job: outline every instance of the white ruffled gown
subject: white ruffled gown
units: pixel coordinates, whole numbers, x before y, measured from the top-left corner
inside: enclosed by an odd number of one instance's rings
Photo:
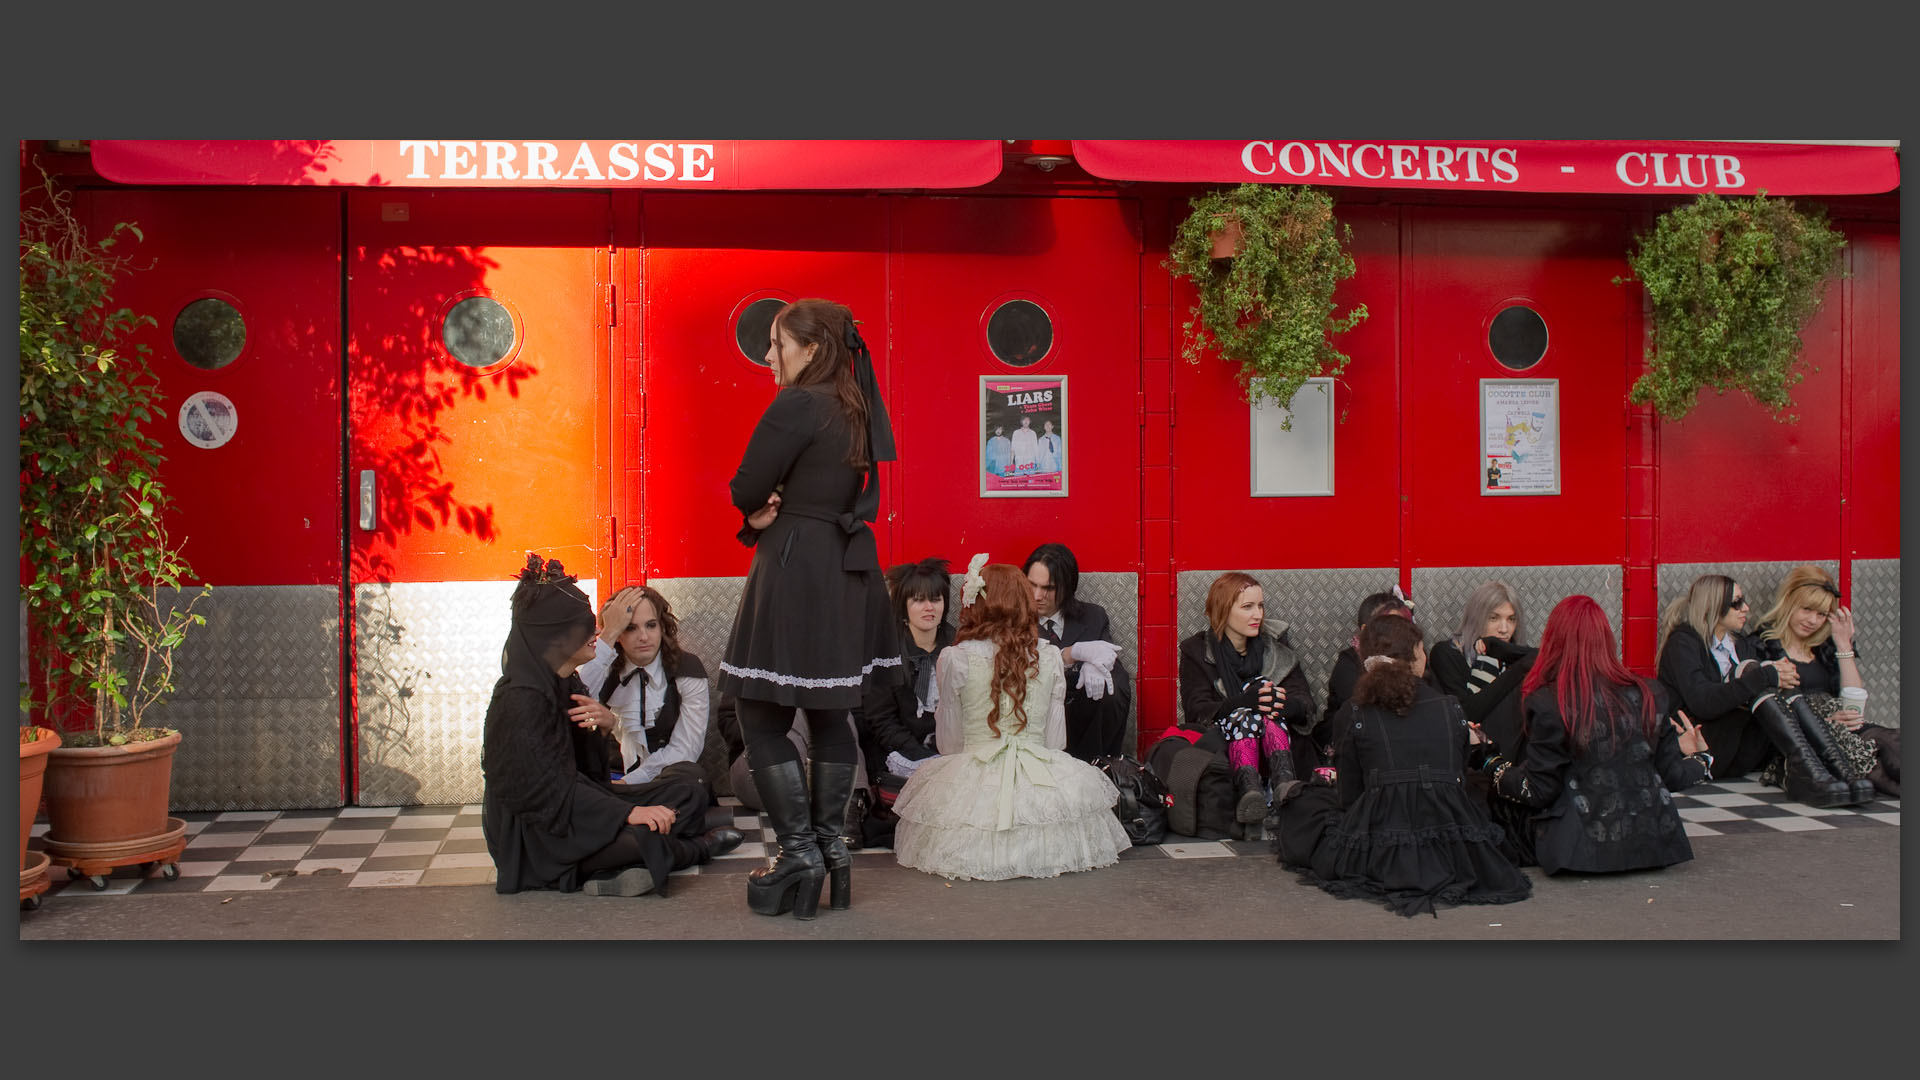
[[[1026,687],[1027,727],[1017,731],[1010,703],[1003,702],[997,737],[988,726],[990,682],[996,645],[975,639],[944,649],[937,663],[936,746],[941,755],[921,763],[903,787],[893,809],[899,818],[893,849],[901,865],[956,879],[1000,880],[1019,877],[1043,878],[1114,864],[1131,843],[1113,811],[1119,793],[1103,773],[1065,753],[1065,679],[1058,647],[1041,642],[1038,672]]]

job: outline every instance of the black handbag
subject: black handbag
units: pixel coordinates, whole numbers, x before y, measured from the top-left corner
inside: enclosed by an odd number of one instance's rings
[[[1120,794],[1113,810],[1133,845],[1137,846],[1158,844],[1164,840],[1168,831],[1167,790],[1160,780],[1136,760],[1125,756],[1108,756],[1093,759],[1090,764],[1108,777]]]

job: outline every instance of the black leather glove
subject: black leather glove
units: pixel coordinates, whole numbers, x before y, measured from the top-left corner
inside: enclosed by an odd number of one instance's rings
[[[1536,649],[1498,638],[1490,636],[1481,639],[1485,647],[1485,652],[1503,664],[1511,664],[1531,658],[1537,653]]]
[[[1223,712],[1228,713],[1241,708],[1253,709],[1258,707],[1262,683],[1256,681],[1238,693],[1227,697],[1223,703]]]

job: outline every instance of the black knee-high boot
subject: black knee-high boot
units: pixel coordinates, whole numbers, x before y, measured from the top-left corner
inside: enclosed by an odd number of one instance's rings
[[[1826,767],[1809,742],[1799,723],[1779,700],[1776,693],[1770,691],[1756,699],[1751,709],[1755,718],[1774,745],[1785,757],[1785,787],[1789,798],[1810,806],[1827,807],[1850,805],[1854,800],[1851,786],[1847,781],[1836,778]]]
[[[747,892],[749,908],[758,914],[781,915],[791,910],[797,919],[811,919],[817,917],[819,894],[828,874],[812,826],[807,777],[796,759],[751,770],[753,782],[773,826],[780,850],[773,863],[748,874]]]
[[[856,768],[855,764],[825,761],[816,758],[812,761],[811,790],[811,820],[817,843],[822,853],[829,880],[829,909],[840,910],[850,907],[851,855],[843,837],[849,804],[855,782]]]
[[[1262,821],[1267,811],[1267,803],[1258,769],[1252,766],[1242,766],[1233,770],[1232,778],[1236,802],[1236,821],[1246,824]]]
[[[1828,725],[1814,714],[1804,696],[1796,692],[1785,702],[1806,735],[1809,743],[1836,778],[1844,780],[1849,784],[1855,804],[1871,801],[1875,798],[1875,787],[1866,776],[1848,778],[1844,756],[1835,743]]]

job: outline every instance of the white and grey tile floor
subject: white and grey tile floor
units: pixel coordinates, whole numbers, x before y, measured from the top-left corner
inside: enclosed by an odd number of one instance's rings
[[[70,880],[55,866],[49,895],[105,897],[135,893],[278,891],[492,884],[495,874],[482,837],[479,805],[178,813],[191,835],[174,881],[133,866],[117,869],[97,891],[88,880]],[[1816,834],[1837,829],[1899,826],[1899,801],[1878,801],[1855,807],[1819,809],[1788,801],[1783,792],[1747,780],[1701,785],[1674,796],[1689,836],[1699,838],[1746,833]],[[762,817],[727,798],[708,815],[710,824],[729,813],[749,839],[737,851],[681,874],[745,873],[762,863],[775,845]],[[1176,836],[1161,844],[1130,849],[1122,859],[1268,857],[1267,842],[1184,839]],[[892,863],[892,853],[884,848],[856,852],[856,864]],[[37,839],[47,827],[40,822],[31,831]]]

